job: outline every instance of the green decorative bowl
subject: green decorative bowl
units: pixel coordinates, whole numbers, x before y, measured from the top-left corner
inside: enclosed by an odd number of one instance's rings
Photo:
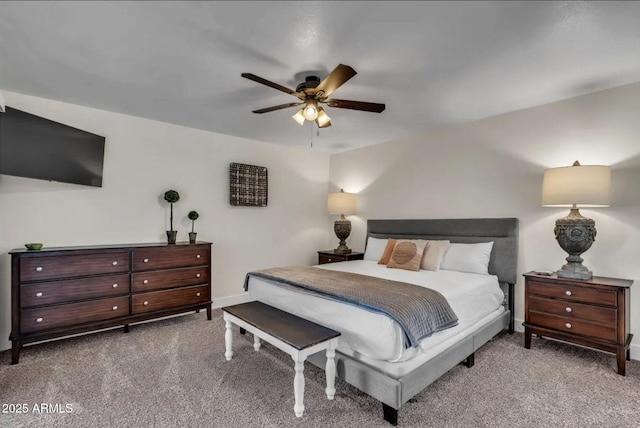
[[[42,243],[28,243],[24,246],[29,250],[38,250],[42,249],[43,245]]]

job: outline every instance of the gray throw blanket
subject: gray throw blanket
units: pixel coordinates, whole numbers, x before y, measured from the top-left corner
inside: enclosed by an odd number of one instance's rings
[[[245,280],[244,289],[248,290],[250,276],[274,282],[280,285],[292,287],[302,291],[318,294],[328,298],[357,306],[370,311],[381,313],[393,319],[402,327],[405,337],[405,347],[416,347],[420,340],[431,335],[435,332],[457,325],[458,319],[445,298],[437,291],[427,288],[401,282],[348,272],[342,272],[307,266],[291,266],[260,270],[248,273]]]

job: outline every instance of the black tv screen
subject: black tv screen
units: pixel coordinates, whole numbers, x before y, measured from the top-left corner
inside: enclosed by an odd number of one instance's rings
[[[0,113],[0,174],[92,186],[101,187],[102,181],[105,137],[75,128],[12,108],[6,106],[6,113]]]

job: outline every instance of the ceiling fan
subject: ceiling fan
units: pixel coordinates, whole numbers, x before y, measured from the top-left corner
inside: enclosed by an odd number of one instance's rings
[[[357,74],[353,68],[344,64],[340,64],[322,81],[316,76],[309,76],[293,90],[250,73],[242,73],[241,76],[253,81],[260,83],[294,96],[300,101],[255,110],[252,112],[260,114],[305,104],[292,118],[302,126],[305,120],[314,121],[320,129],[331,126],[330,118],[319,104],[325,104],[330,107],[349,109],[380,113],[385,110],[385,104],[328,98],[332,93],[350,79]]]

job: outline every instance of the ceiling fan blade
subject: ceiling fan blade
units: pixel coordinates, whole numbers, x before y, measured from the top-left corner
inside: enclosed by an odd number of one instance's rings
[[[260,77],[255,75],[251,73],[242,73],[241,76],[248,79],[262,84],[281,91],[286,93],[297,97],[304,100],[305,95],[283,86]]]
[[[357,101],[347,100],[334,99],[330,99],[325,101],[328,106],[332,107],[348,109],[365,111],[370,112],[380,113],[385,110],[385,104],[374,103]]]
[[[288,103],[270,107],[256,110],[253,111],[253,113],[265,113],[282,109],[290,107],[297,106],[304,103],[300,102],[295,102],[293,103]]]
[[[325,79],[321,81],[315,89],[318,98],[325,98],[358,73],[351,67],[343,64],[339,64]]]

